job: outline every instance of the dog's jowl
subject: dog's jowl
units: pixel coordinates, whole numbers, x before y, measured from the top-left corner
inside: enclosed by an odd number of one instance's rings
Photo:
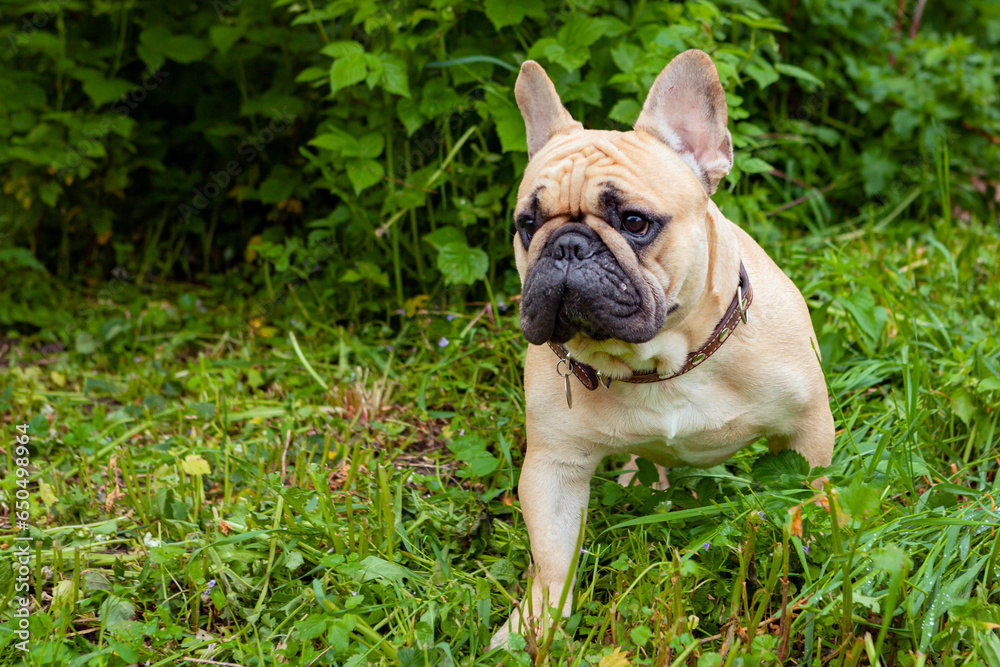
[[[536,571],[529,597],[494,636],[490,646],[504,645],[510,632],[530,632],[546,598],[555,605],[567,585],[582,515],[587,507],[590,479],[599,461],[607,454],[629,452],[664,466],[714,466],[763,435],[773,451],[789,448],[802,454],[813,467],[829,465],[834,441],[834,426],[807,307],[798,289],[746,233],[723,216],[710,197],[732,166],[733,154],[724,93],[715,66],[706,54],[692,49],[676,57],[656,79],[632,132],[587,131],[564,109],[552,83],[537,62],[524,62],[514,91],[526,124],[530,160],[520,185],[515,213],[515,256],[522,283],[520,326],[529,344],[525,368],[527,448],[518,492]],[[565,614],[570,612],[572,596],[567,590]]]

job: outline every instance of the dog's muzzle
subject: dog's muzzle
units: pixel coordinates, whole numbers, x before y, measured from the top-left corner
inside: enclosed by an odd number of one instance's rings
[[[522,295],[520,321],[522,331],[528,341],[537,344],[567,342],[580,331],[597,340],[616,339],[633,343],[648,341],[659,332],[665,318],[665,314],[653,292],[639,273],[638,268],[626,270],[593,230],[581,223],[568,223],[559,228],[550,236],[536,261],[527,274]]]

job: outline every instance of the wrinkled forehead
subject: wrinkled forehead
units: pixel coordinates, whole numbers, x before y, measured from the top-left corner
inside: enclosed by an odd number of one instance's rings
[[[654,138],[643,133],[588,130],[554,137],[529,163],[519,188],[516,216],[529,209],[544,211],[546,216],[567,215],[574,220],[588,214],[600,215],[610,204],[627,202],[642,208],[658,209],[669,205],[673,199],[694,200],[706,199],[707,195],[694,173],[673,151]]]

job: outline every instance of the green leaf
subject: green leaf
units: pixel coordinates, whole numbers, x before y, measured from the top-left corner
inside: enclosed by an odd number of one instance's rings
[[[739,169],[745,173],[767,173],[775,168],[765,161],[756,157],[748,156],[738,153],[736,158],[736,162]]]
[[[162,25],[156,25],[143,30],[140,36],[140,43],[136,50],[139,56],[151,70],[157,70],[162,67],[166,59],[165,47],[172,37],[170,31]]]
[[[359,565],[365,581],[379,579],[391,582],[400,586],[404,586],[404,579],[409,579],[412,581],[420,581],[421,578],[416,575],[413,571],[403,566],[387,561],[376,556],[367,556]]]
[[[72,76],[83,83],[83,89],[94,105],[99,107],[114,100],[121,98],[133,88],[131,83],[118,79],[108,79],[102,74],[96,70],[80,68],[74,71]]]
[[[627,26],[619,20],[611,17],[593,17],[582,14],[576,14],[559,29],[559,42],[564,45],[572,45],[576,47],[589,47],[603,37],[614,37],[627,30]]]
[[[324,134],[318,135],[308,142],[312,146],[342,154],[346,151],[357,151],[358,140],[353,136],[334,127],[330,131]]]
[[[611,56],[615,63],[622,72],[632,73],[637,63],[643,56],[643,50],[634,44],[622,43],[611,50]]]
[[[243,35],[245,31],[245,26],[241,25],[237,26],[216,25],[209,29],[209,38],[214,47],[224,56]]]
[[[334,619],[323,614],[313,614],[304,619],[295,623],[295,627],[297,631],[299,640],[308,641],[314,639],[323,635]]]
[[[861,519],[872,516],[878,511],[882,489],[871,487],[863,483],[859,478],[855,478],[849,486],[839,489],[839,503],[842,509],[856,519]]]
[[[331,67],[330,74],[331,95],[344,88],[360,82],[366,77],[367,69],[363,53],[350,53],[337,59]]]
[[[384,53],[379,56],[382,65],[383,71],[381,79],[383,87],[389,92],[408,98],[410,97],[409,83],[406,65],[405,61],[398,56],[388,53]]]
[[[111,651],[127,664],[139,664],[140,654],[134,646],[117,641],[109,641],[108,645]]]
[[[894,132],[903,139],[909,139],[912,135],[914,129],[920,126],[921,120],[921,116],[906,108],[899,108],[892,115],[892,124]]]
[[[304,560],[303,554],[297,550],[292,550],[285,553],[284,558],[284,565],[288,570],[293,571],[299,568],[303,564]]]
[[[347,165],[347,173],[356,194],[359,194],[366,189],[372,186],[383,178],[384,174],[384,168],[381,163],[371,159],[359,159],[351,160]]]
[[[775,70],[769,63],[765,62],[761,64],[752,63],[747,66],[744,71],[755,81],[756,81],[761,89],[766,88],[780,78],[779,74]]]
[[[873,553],[871,557],[873,566],[878,569],[893,575],[903,571],[908,571],[912,566],[912,559],[901,549],[897,546],[893,545],[889,545]]]
[[[635,460],[637,469],[636,476],[642,485],[651,488],[659,482],[659,472],[655,464],[646,459],[640,457]]]
[[[364,54],[364,60],[367,73],[364,80],[369,89],[373,89],[383,77],[384,67],[382,60],[377,56],[373,54]]]
[[[368,133],[363,136],[352,145],[345,146],[342,151],[343,155],[347,157],[360,157],[373,159],[379,157],[382,153],[384,146],[384,138],[382,134],[378,133]]]
[[[980,393],[990,391],[1000,390],[1000,378],[993,376],[995,377],[988,377],[979,382],[976,387],[976,391]]]
[[[837,300],[852,317],[864,336],[872,343],[877,341],[885,327],[889,313],[884,308],[876,306],[874,298],[868,289],[863,289],[848,297],[838,297]]]
[[[212,45],[210,41],[187,35],[178,35],[170,38],[170,40],[165,44],[164,51],[167,57],[176,62],[183,64],[189,64],[203,59],[212,50]]]
[[[438,250],[450,244],[465,244],[466,240],[463,232],[455,227],[451,226],[440,227],[423,238]]]
[[[9,248],[5,249],[0,249],[0,266],[7,264],[26,269],[45,272],[45,267],[25,248]]]
[[[773,68],[781,73],[814,85],[818,87],[823,87],[823,82],[811,73],[799,67],[784,63],[776,63]]]
[[[470,434],[455,439],[447,445],[449,450],[460,460],[468,464],[473,475],[480,477],[490,474],[499,467],[499,460],[487,451],[485,442],[478,435]]]
[[[653,636],[652,632],[646,625],[640,625],[633,628],[630,632],[630,637],[637,647],[640,647],[646,644]]]
[[[501,145],[504,152],[527,152],[526,132],[523,118],[518,109],[510,100],[508,95],[495,89],[491,89],[487,92],[484,103],[480,105],[480,109],[485,110],[492,116]]]
[[[437,258],[437,266],[444,277],[447,284],[471,284],[483,278],[489,267],[489,259],[486,253],[478,248],[472,248],[464,244],[448,244],[439,250]]]
[[[642,109],[642,105],[635,99],[627,98],[618,101],[614,106],[609,113],[609,118],[627,125],[631,125],[635,123]]]
[[[77,352],[84,355],[92,354],[97,349],[98,345],[97,340],[90,333],[83,331],[76,333],[74,345]]]
[[[105,628],[110,627],[132,620],[135,615],[135,608],[133,604],[115,595],[109,595],[101,605],[98,612],[98,616]]]
[[[109,342],[122,333],[129,331],[131,327],[127,321],[122,318],[112,318],[103,324],[102,331],[104,342]]]
[[[291,197],[299,183],[296,172],[284,165],[276,165],[272,170],[265,181],[261,183],[255,194],[263,204],[275,204],[285,201]]]
[[[297,75],[295,81],[299,83],[302,83],[315,81],[327,76],[329,70],[319,67],[307,67]]]
[[[790,489],[801,488],[810,470],[809,464],[803,456],[791,450],[785,450],[777,454],[766,454],[755,461],[752,467],[752,478],[766,487],[777,489]]]
[[[884,191],[888,182],[895,174],[898,169],[898,163],[885,155],[880,148],[869,148],[862,153],[862,172],[865,192],[870,196]]]
[[[369,280],[382,287],[388,287],[389,283],[388,274],[375,264],[370,262],[360,261],[355,264],[355,268],[346,270],[340,278],[340,282],[351,283],[358,282],[364,280]]]
[[[521,24],[527,16],[542,19],[545,15],[545,5],[535,0],[485,0],[483,7],[487,16],[497,30],[507,26]]]
[[[206,402],[198,402],[191,405],[191,407],[197,414],[199,418],[207,420],[216,417],[217,411],[215,404]]]
[[[112,590],[112,586],[109,580],[100,572],[93,570],[89,570],[84,573],[83,586],[84,590],[101,590],[110,591]]]
[[[421,113],[419,105],[416,101],[408,98],[399,101],[397,105],[397,116],[404,126],[408,137],[410,136],[426,122],[426,117]]]
[[[952,404],[954,412],[964,424],[969,425],[977,410],[976,404],[972,399],[971,393],[963,388],[958,388],[951,393]]]
[[[421,94],[420,112],[429,118],[450,115],[459,109],[466,100],[453,89],[446,77],[442,76],[430,80],[424,87]]]
[[[319,53],[335,58],[341,58],[353,55],[360,55],[364,53],[364,47],[357,42],[351,41],[334,41],[322,48]]]

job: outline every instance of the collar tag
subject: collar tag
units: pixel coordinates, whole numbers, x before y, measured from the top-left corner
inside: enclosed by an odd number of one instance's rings
[[[573,369],[574,361],[568,356],[565,358],[561,358],[557,361],[556,368],[556,372],[564,379],[565,393],[567,405],[568,409],[572,409],[572,396],[570,378],[573,374]],[[563,363],[567,363],[567,369],[565,373],[561,372],[560,367]]]

